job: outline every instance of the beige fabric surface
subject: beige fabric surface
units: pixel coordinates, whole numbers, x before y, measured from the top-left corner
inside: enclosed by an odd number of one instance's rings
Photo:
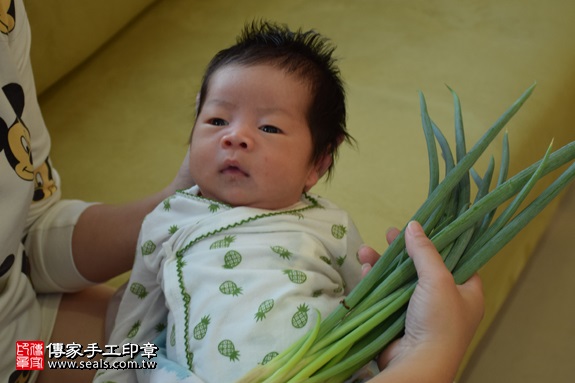
[[[418,90],[424,91],[432,118],[452,140],[452,100],[446,84],[457,91],[462,101],[468,148],[530,84],[537,80],[536,92],[508,126],[511,149],[511,175],[542,157],[553,136],[557,148],[575,139],[571,113],[575,91],[574,2],[553,0],[547,2],[515,0],[472,2],[448,1],[395,1],[357,0],[279,1],[247,0],[242,2],[166,0],[154,4],[81,67],[42,95],[41,102],[48,127],[53,133],[53,161],[62,176],[64,196],[110,202],[126,201],[156,191],[169,182],[182,159],[193,120],[193,105],[204,67],[216,51],[232,43],[245,22],[257,18],[269,18],[296,27],[315,28],[331,38],[338,46],[337,52],[348,91],[349,130],[358,141],[358,148],[344,148],[332,182],[313,189],[351,212],[366,242],[382,252],[386,246],[384,235],[387,226],[403,226],[425,199],[427,188],[427,159],[419,112]],[[551,207],[529,226],[482,271],[486,296],[486,315],[476,341],[481,338],[513,286],[551,216]],[[501,145],[498,139],[476,170],[483,172],[489,154],[498,161]],[[49,43],[36,38],[33,48],[39,56],[43,44]],[[43,28],[50,28],[48,20],[43,20]],[[74,39],[69,46],[80,44]]]
[[[575,283],[572,272],[575,267],[575,252],[573,246],[573,227],[575,227],[575,185],[571,185],[566,193],[518,281],[515,285],[493,324],[489,328],[460,379],[460,383],[498,383],[519,382],[523,383],[558,382],[575,382],[575,367],[572,362],[572,358],[575,353],[575,344],[572,340],[575,333],[575,307],[571,302],[571,298],[575,292]]]
[[[40,0],[24,0],[32,28],[33,44],[32,59],[38,93],[40,93],[76,67],[89,57],[155,0],[105,0],[91,1],[65,0],[52,1]]]

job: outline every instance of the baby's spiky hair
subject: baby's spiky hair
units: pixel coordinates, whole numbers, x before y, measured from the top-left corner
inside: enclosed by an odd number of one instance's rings
[[[328,39],[313,30],[304,31],[300,30],[291,31],[287,26],[260,20],[247,24],[236,40],[236,44],[217,53],[210,62],[203,77],[197,108],[198,115],[203,106],[211,77],[217,70],[229,65],[249,66],[263,64],[273,65],[300,79],[309,86],[312,100],[306,116],[311,131],[313,147],[312,161],[317,162],[326,155],[331,155],[333,160],[328,172],[328,177],[332,174],[334,161],[337,155],[339,145],[344,141],[351,142],[353,139],[346,130],[346,112],[344,87],[333,53],[335,48]]]

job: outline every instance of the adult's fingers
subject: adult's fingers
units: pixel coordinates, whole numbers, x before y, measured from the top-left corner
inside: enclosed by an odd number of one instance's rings
[[[389,245],[390,244],[391,244],[395,239],[400,232],[400,231],[398,228],[392,227],[388,229],[386,233],[386,239]]]
[[[379,355],[377,358],[377,361],[379,369],[382,370],[387,367],[390,362],[400,354],[401,350],[401,343],[402,339],[400,338],[390,343]]]
[[[372,266],[376,263],[380,256],[379,253],[372,248],[366,245],[362,245],[359,249],[357,254],[359,260],[362,265],[362,276],[365,276]]]
[[[481,279],[477,273],[475,273],[472,277],[460,286],[460,290],[462,290],[474,295],[481,295],[482,297],[482,293],[483,287]]]
[[[358,258],[362,265],[362,276],[365,276],[367,273],[377,261],[380,257],[380,254],[370,247],[366,245],[362,245],[358,251]],[[387,244],[391,244],[399,234],[400,230],[394,227],[392,227],[387,230],[386,235]]]
[[[481,279],[476,272],[470,279],[458,287],[461,294],[468,303],[470,313],[475,317],[478,323],[481,321],[484,315],[484,300],[483,287]]]
[[[436,275],[438,273],[448,272],[440,255],[431,241],[425,234],[420,224],[416,221],[412,221],[408,223],[405,233],[406,248],[409,255],[413,260],[418,276],[420,280],[425,278],[429,275]]]

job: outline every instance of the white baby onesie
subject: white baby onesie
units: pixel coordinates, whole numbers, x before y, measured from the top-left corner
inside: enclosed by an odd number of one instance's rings
[[[139,249],[128,287],[123,297],[110,343],[114,344],[151,342],[164,330],[166,341],[165,358],[176,363],[160,364],[156,370],[137,370],[139,380],[159,381],[155,377],[167,378],[160,370],[180,376],[174,381],[183,381],[187,372],[188,381],[219,382],[234,382],[258,364],[264,364],[304,335],[315,325],[319,311],[324,318],[339,304],[347,292],[357,284],[361,277],[361,267],[356,255],[362,241],[349,215],[330,202],[318,196],[305,194],[297,204],[281,212],[245,207],[232,207],[197,196],[198,187],[178,193],[166,200],[145,219],[140,236]],[[97,381],[135,381],[134,370],[115,371],[109,370],[97,376]],[[173,371],[175,366],[187,371]]]

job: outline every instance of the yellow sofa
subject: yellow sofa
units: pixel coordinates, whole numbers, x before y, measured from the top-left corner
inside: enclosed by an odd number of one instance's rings
[[[461,96],[468,146],[472,145],[495,120],[534,81],[539,82],[534,94],[508,126],[511,149],[511,175],[540,158],[554,136],[556,148],[575,139],[575,127],[571,118],[575,92],[575,25],[570,17],[575,14],[575,1],[491,0],[476,2],[449,0],[424,1],[334,0],[296,1],[250,0],[230,2],[221,0],[102,0],[95,2],[68,0],[26,0],[33,35],[32,56],[42,109],[53,138],[52,160],[62,175],[64,197],[115,203],[127,201],[157,191],[171,180],[182,159],[194,116],[194,101],[204,67],[216,51],[232,43],[245,22],[257,18],[272,19],[294,27],[315,28],[331,38],[338,46],[337,52],[348,91],[349,129],[358,142],[358,149],[346,147],[342,152],[333,181],[316,187],[315,192],[327,196],[351,212],[366,242],[382,252],[385,248],[384,232],[388,226],[403,226],[424,200],[427,192],[427,160],[419,113],[418,90],[424,91],[432,117],[452,139],[452,99],[445,85],[452,87]],[[557,203],[551,205],[481,271],[486,293],[486,315],[471,351],[489,326],[521,272],[552,215]],[[498,160],[501,146],[498,139],[487,152]],[[486,159],[476,167],[480,173],[485,169]]]

